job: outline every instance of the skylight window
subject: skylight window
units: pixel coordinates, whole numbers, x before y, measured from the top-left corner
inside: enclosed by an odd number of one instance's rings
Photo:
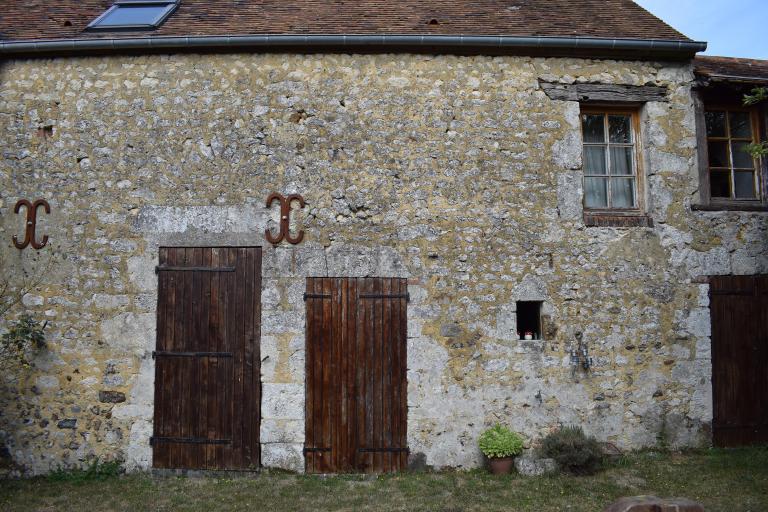
[[[117,0],[109,9],[88,25],[87,29],[97,30],[142,29],[153,29],[159,27],[178,6],[179,0],[170,1],[144,0]]]

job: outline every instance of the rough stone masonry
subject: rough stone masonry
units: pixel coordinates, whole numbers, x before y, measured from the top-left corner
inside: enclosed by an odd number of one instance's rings
[[[190,54],[16,60],[0,64],[0,131],[2,142],[0,215],[3,275],[13,280],[22,268],[35,269],[32,250],[17,251],[9,240],[24,227],[12,208],[19,198],[46,198],[52,209],[37,225],[52,240],[39,257],[55,254],[57,261],[23,307],[47,321],[48,349],[37,357],[31,370],[2,375],[0,435],[17,472],[28,474],[81,465],[94,458],[122,460],[130,470],[151,467],[156,289],[155,266],[160,245],[254,245],[264,250],[262,305],[262,465],[301,471],[304,424],[304,283],[307,276],[397,276],[409,278],[408,341],[408,443],[413,455],[436,467],[474,467],[482,462],[476,438],[491,423],[507,423],[532,443],[559,423],[582,425],[588,433],[627,449],[665,442],[675,446],[707,445],[712,415],[708,288],[700,278],[715,274],[768,272],[768,224],[763,213],[691,212],[699,188],[690,64],[550,58],[401,55]],[[657,85],[668,89],[667,99],[640,107],[644,200],[653,228],[585,227],[582,216],[582,156],[578,102],[549,100],[539,82]],[[271,247],[264,239],[264,228],[275,224],[277,211],[264,208],[265,197],[272,192],[303,194],[308,207],[293,215],[306,234],[302,245]],[[544,341],[520,341],[516,333],[515,308],[518,300],[543,300]],[[571,364],[570,353],[580,332],[595,364],[588,372]]]

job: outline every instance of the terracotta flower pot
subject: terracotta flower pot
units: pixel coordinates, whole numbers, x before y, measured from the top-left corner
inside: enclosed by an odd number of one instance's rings
[[[490,458],[490,466],[492,474],[496,475],[509,474],[513,466],[514,457],[503,457],[501,458]]]

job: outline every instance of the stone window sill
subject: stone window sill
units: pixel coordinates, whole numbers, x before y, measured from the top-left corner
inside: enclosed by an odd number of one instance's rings
[[[617,227],[621,228],[640,227],[653,227],[654,225],[652,218],[643,214],[635,214],[600,212],[590,212],[586,211],[583,216],[584,222],[587,227]]]

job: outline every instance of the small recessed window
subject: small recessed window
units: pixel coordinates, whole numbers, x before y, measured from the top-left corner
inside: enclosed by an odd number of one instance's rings
[[[542,301],[518,301],[516,311],[517,329],[520,339],[529,339],[538,340],[542,339],[541,318]]]
[[[87,29],[98,30],[141,29],[154,29],[162,24],[178,6],[179,1],[119,0],[100,16],[88,25]]]

